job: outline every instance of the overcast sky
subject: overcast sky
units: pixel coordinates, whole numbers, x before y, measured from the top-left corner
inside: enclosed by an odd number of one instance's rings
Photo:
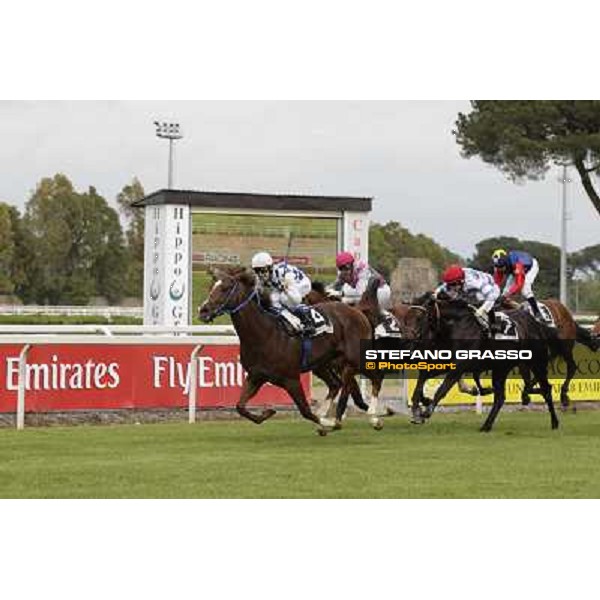
[[[154,119],[173,119],[181,123],[185,138],[176,144],[175,188],[201,190],[367,196],[374,197],[374,221],[398,220],[414,233],[424,233],[464,257],[473,254],[475,242],[494,235],[508,235],[559,244],[561,187],[557,168],[549,172],[545,181],[514,185],[495,169],[477,159],[463,160],[451,132],[458,111],[469,111],[468,101],[308,102],[124,101],[28,102],[0,101],[0,165],[0,200],[22,208],[39,179],[63,171],[79,190],[93,184],[112,204],[121,187],[137,175],[148,193],[167,185],[167,142],[154,137]],[[572,172],[574,182],[569,189],[569,251],[600,242],[600,220]]]

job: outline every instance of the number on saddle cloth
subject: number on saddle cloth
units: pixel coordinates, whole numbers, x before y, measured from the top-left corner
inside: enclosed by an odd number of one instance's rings
[[[307,326],[312,338],[313,337],[326,333],[333,333],[333,328],[327,317],[311,306],[303,305],[299,305],[293,311],[299,316]]]
[[[545,323],[552,327],[556,327],[555,321],[551,311],[547,306],[547,305],[537,300],[537,304],[543,319]],[[522,306],[531,314],[534,316],[533,310],[531,306],[528,302],[524,302]]]
[[[500,330],[494,333],[494,339],[499,340],[518,340],[519,338],[517,327],[515,322],[507,315],[503,312],[498,311],[496,313],[496,322]]]
[[[398,322],[394,315],[390,313],[384,313],[384,319],[375,329],[374,333],[375,339],[378,339],[386,337],[400,338],[402,336]]]

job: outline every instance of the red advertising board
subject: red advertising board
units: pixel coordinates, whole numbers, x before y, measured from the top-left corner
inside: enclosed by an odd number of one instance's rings
[[[190,382],[190,355],[195,345],[69,344],[32,345],[27,357],[25,405],[28,412],[138,408],[176,408],[187,407]],[[234,407],[239,397],[245,374],[239,362],[239,345],[206,345],[197,357],[197,408]],[[18,363],[22,345],[0,345],[0,412],[15,412],[19,374]],[[266,384],[251,401],[251,405],[291,405],[292,401],[283,389]],[[303,384],[308,397],[310,389],[310,378],[305,374]]]

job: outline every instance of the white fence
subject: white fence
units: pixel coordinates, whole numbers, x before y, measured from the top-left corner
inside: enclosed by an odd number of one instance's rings
[[[0,314],[5,315],[26,315],[30,316],[39,315],[54,316],[58,315],[67,316],[101,316],[106,318],[123,317],[143,318],[143,307],[126,307],[104,306],[57,306],[35,305],[0,305]]]

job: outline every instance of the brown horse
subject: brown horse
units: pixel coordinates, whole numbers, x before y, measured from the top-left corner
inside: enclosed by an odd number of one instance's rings
[[[366,316],[371,326],[373,332],[382,321],[382,317],[377,297],[377,289],[380,281],[374,277],[369,283],[359,302],[352,307]],[[349,397],[351,396],[356,406],[365,411],[361,391],[354,378],[354,372],[346,373],[346,384],[343,389],[338,400],[336,410],[336,419],[337,427],[341,426],[341,421],[346,411]],[[325,287],[321,282],[315,281],[312,285],[312,290],[304,299],[309,304],[318,304],[324,302],[340,301],[338,297],[328,295]],[[373,375],[372,382],[377,393],[372,395],[378,397],[385,375]],[[408,305],[395,305],[391,311],[399,321],[406,312]],[[333,407],[333,399],[329,396],[322,402],[326,407],[324,414],[329,415]],[[395,412],[388,407],[374,410],[377,415],[391,416]],[[376,416],[371,421],[375,429],[381,429],[384,423]],[[338,368],[343,369],[344,365],[339,361]]]
[[[566,375],[561,388],[560,403],[562,411],[568,409],[570,402],[568,394],[569,385],[577,370],[577,366],[573,356],[574,346],[576,342],[584,345],[594,351],[598,349],[598,343],[589,331],[579,325],[574,319],[567,307],[558,300],[552,298],[541,301],[549,310],[555,323],[559,340],[559,344],[555,346],[558,355],[564,359],[566,366]],[[525,383],[522,395],[522,404],[526,406],[530,403],[530,394],[534,392],[534,383],[527,368],[523,367],[520,371]],[[506,309],[521,308],[516,302],[507,301],[504,306]]]
[[[259,424],[276,414],[274,409],[268,409],[257,415],[247,409],[246,405],[265,383],[269,382],[286,390],[296,405],[303,417],[316,423],[323,429],[333,427],[334,422],[328,419],[320,418],[311,411],[300,382],[301,372],[312,371],[325,381],[331,390],[336,388],[337,382],[332,380],[330,366],[333,359],[342,358],[345,364],[356,373],[360,370],[360,340],[371,338],[371,327],[365,316],[342,303],[319,304],[318,309],[330,322],[334,333],[322,335],[310,340],[310,351],[306,347],[304,341],[285,332],[279,323],[277,317],[264,308],[254,273],[244,269],[234,268],[227,270],[216,270],[213,275],[215,282],[207,298],[198,310],[200,319],[207,322],[222,314],[229,313],[240,341],[240,360],[247,374],[236,408],[239,414]],[[376,401],[378,392],[374,383],[373,392]]]

